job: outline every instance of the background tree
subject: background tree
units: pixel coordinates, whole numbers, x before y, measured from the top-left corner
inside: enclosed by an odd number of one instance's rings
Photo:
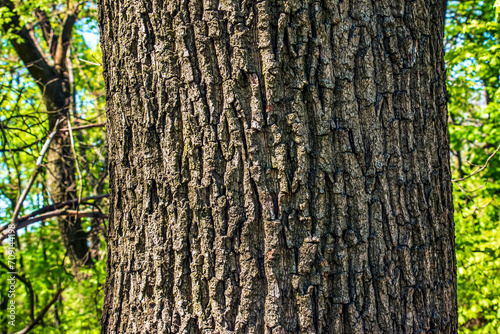
[[[20,228],[28,226],[33,229],[23,229],[16,244],[18,281],[16,294],[17,310],[16,328],[8,327],[5,309],[8,301],[5,263],[2,258],[1,278],[2,282],[0,332],[23,329],[30,330],[36,324],[42,333],[93,331],[98,332],[104,274],[102,262],[103,220],[106,211],[103,193],[107,193],[105,135],[102,129],[95,126],[104,123],[102,87],[100,75],[100,51],[95,47],[96,5],[91,2],[25,1],[0,1],[0,24],[2,28],[2,50],[0,113],[0,150],[1,168],[0,197],[1,217],[0,238],[5,238],[5,226],[12,221],[14,209],[36,168],[35,163],[49,134],[53,131],[57,122],[60,129],[51,144],[40,170],[41,175],[37,177],[26,198],[17,219]],[[79,267],[94,263],[95,267],[78,273],[81,282],[75,282],[71,272],[76,273]],[[42,313],[45,306],[51,306],[47,313]],[[101,217],[96,219],[85,219],[80,217]],[[88,41],[95,45],[89,48]],[[90,242],[90,253],[87,238]]]
[[[67,55],[74,24],[78,16],[80,3],[69,5],[63,13],[63,18],[60,31],[55,31],[45,11],[38,7],[33,9],[47,46],[49,53],[44,53],[33,33],[30,34],[31,24],[24,25],[15,9],[15,4],[9,0],[3,0],[0,4],[5,13],[2,22],[4,31],[11,35],[10,40],[15,51],[24,64],[27,70],[40,89],[47,114],[48,126],[50,130],[71,127],[70,116],[70,109],[75,98],[70,76],[68,70]],[[47,155],[48,166],[47,183],[51,196],[55,203],[77,199],[77,188],[75,174],[75,158],[71,151],[72,132],[69,136],[67,132],[58,132],[51,143]],[[58,221],[59,229],[75,272],[81,265],[90,265],[92,260],[88,254],[88,247],[85,234],[82,228],[80,218],[68,216],[59,216]],[[53,64],[49,63],[49,54]],[[76,209],[76,204],[70,207]]]
[[[105,333],[167,332],[176,333],[226,332],[243,333],[333,333],[456,332],[457,323],[453,212],[443,46],[444,12],[442,2],[368,1],[315,2],[311,1],[157,1],[147,2],[103,0],[99,9],[107,103],[111,190],[108,270],[102,326]]]

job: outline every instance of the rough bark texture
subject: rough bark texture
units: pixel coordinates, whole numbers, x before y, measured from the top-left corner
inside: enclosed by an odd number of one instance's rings
[[[457,333],[457,320],[453,214],[442,37],[444,16],[442,0],[246,1],[169,1],[101,0],[100,15],[107,98],[111,196],[108,271],[102,333]]]

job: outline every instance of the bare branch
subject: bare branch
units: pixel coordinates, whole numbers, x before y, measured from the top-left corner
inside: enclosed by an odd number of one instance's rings
[[[59,209],[73,204],[78,203],[78,199],[72,199],[74,200],[70,200],[62,202],[61,202],[46,206],[29,214],[19,218],[18,221],[21,222],[41,214]],[[88,201],[93,201],[98,200],[109,197],[108,193],[102,195],[92,196],[80,199],[80,204],[84,204],[90,202]],[[3,231],[3,226],[1,230],[0,228],[0,232]]]
[[[58,39],[57,45],[53,59],[55,65],[56,71],[63,71],[65,68],[64,64],[69,46],[73,27],[78,15],[79,7],[78,3],[73,9],[68,11],[65,18],[62,31]]]
[[[106,123],[99,123],[95,124],[91,124],[80,126],[76,126],[71,129],[73,131],[77,131],[91,128],[100,127],[105,127],[106,125]],[[63,128],[58,131],[62,132],[68,132],[69,130],[69,128]]]
[[[47,58],[44,51],[43,50],[36,37],[33,25],[31,23],[27,23],[29,24],[26,24],[26,28],[31,39],[41,55],[43,56],[46,62],[48,62]]]
[[[27,149],[31,147],[36,145],[41,142],[41,139],[38,139],[33,142],[34,143],[24,145],[24,146],[11,149],[0,149],[1,154],[2,153],[7,152],[22,152]]]
[[[37,222],[47,219],[55,217],[64,216],[71,216],[77,218],[81,218],[85,217],[92,218],[100,218],[107,219],[109,214],[104,214],[97,211],[85,211],[69,210],[63,209],[61,210],[57,210],[45,213],[18,223],[15,228],[15,230],[19,230]],[[6,232],[9,230],[5,230],[0,233],[0,241],[5,240],[10,235]]]
[[[57,45],[58,36],[54,32],[52,26],[48,17],[46,13],[37,7],[34,11],[34,14],[37,19],[45,40],[50,51],[52,57],[54,57]]]
[[[464,177],[457,179],[452,180],[454,183],[459,182],[467,179],[479,173],[485,169],[488,166],[489,162],[496,154],[500,149],[500,144],[495,151],[489,156],[484,165],[481,166],[477,168],[470,174]]]
[[[17,223],[21,223],[39,215],[49,212],[57,210],[64,207],[70,206],[73,204],[78,203],[78,199],[69,200],[61,202],[46,206],[27,215],[18,218]],[[81,199],[80,204],[87,204],[92,201],[97,201],[110,196],[107,193],[102,195],[92,196]],[[5,225],[0,228],[0,234],[7,229],[9,225]],[[90,204],[93,205],[95,204]]]
[[[64,209],[62,210],[58,210],[46,213],[38,216],[19,223],[17,224],[16,229],[17,230],[24,228],[30,225],[43,220],[56,217],[65,216],[71,216],[77,218],[85,218],[83,217],[92,218],[99,218],[108,219],[108,214],[104,214],[96,211],[83,211],[79,212],[76,210],[68,210]],[[8,236],[5,230],[4,232],[0,233],[0,241],[5,240]]]

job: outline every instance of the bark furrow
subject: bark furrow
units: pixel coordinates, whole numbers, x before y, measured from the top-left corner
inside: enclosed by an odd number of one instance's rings
[[[445,75],[442,43],[444,14],[441,1],[363,0],[325,1],[304,0],[220,1],[104,0],[99,5],[107,97],[111,195],[108,272],[102,333],[455,333],[457,329],[453,214],[447,123]]]

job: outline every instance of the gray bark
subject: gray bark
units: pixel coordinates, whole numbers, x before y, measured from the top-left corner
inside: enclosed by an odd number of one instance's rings
[[[442,37],[444,15],[442,1],[364,0],[322,1],[221,1],[101,0],[100,20],[107,102],[111,199],[108,260],[102,333],[457,333],[456,273],[452,195]]]

